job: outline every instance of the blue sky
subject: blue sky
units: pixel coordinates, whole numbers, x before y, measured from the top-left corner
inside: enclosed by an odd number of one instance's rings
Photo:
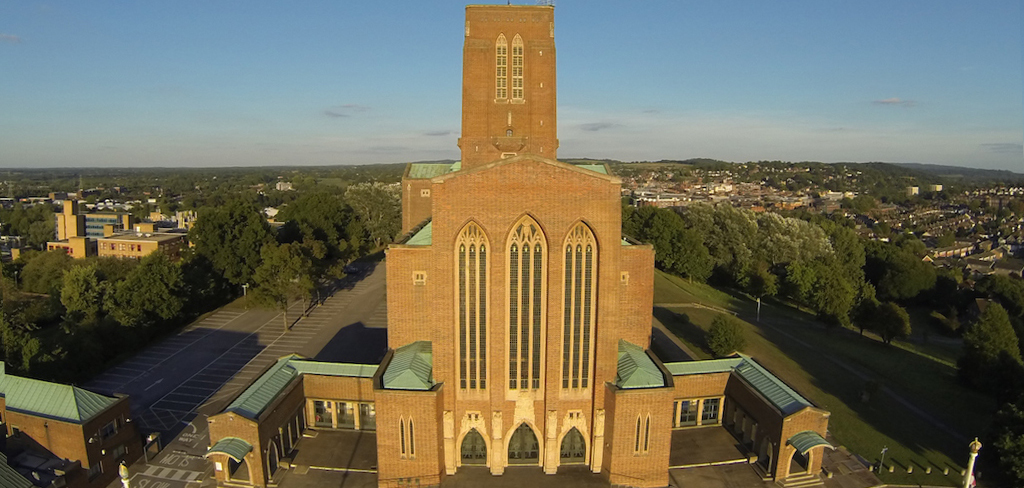
[[[0,167],[316,165],[397,162],[458,157],[456,142],[460,128],[462,36],[465,4],[446,1],[351,2],[347,1],[126,1],[0,2]],[[1024,171],[1024,123],[1021,2],[1017,0],[965,1],[641,1],[560,0],[556,8],[560,156],[647,160],[707,157],[732,161],[777,160],[919,162]]]

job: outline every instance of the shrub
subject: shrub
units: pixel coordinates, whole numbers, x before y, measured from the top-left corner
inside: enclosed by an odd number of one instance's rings
[[[716,356],[725,356],[738,351],[742,349],[745,344],[745,340],[743,330],[741,326],[736,320],[729,316],[725,315],[719,315],[714,319],[708,332],[707,341],[709,347]]]

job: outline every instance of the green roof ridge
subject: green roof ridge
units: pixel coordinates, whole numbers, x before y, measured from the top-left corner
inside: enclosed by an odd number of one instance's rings
[[[3,365],[0,362],[0,393],[4,396],[7,409],[47,418],[81,424],[87,421],[117,402],[117,398],[109,397],[77,387],[7,374]]]
[[[387,389],[414,390],[430,390],[434,385],[432,377],[432,344],[428,341],[418,341],[398,348],[394,353],[383,375],[383,386]]]
[[[620,339],[618,345],[618,362],[616,384],[619,388],[625,389],[665,387],[665,379],[663,373],[641,347]]]
[[[810,401],[802,396],[750,357],[740,354],[743,360],[735,369],[736,373],[751,385],[785,415],[790,414],[812,405]]]
[[[234,412],[245,417],[255,420],[298,374],[296,370],[288,365],[290,360],[300,358],[296,353],[278,359],[276,363],[272,366],[231,402],[225,410]]]

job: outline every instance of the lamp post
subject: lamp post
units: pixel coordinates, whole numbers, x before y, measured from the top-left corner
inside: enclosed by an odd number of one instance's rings
[[[982,445],[976,437],[969,445],[969,459],[962,487],[965,488],[971,488],[974,484],[974,477],[973,473],[975,462]]]
[[[888,449],[885,445],[881,451],[881,455],[879,464],[878,469],[878,473],[881,473],[884,465],[884,457]]]
[[[243,291],[243,297],[247,296],[247,289],[249,286],[249,284],[248,283],[244,283],[243,285],[242,283]]]
[[[121,482],[124,488],[130,488],[129,472],[126,465],[123,461],[119,467],[119,474]]]

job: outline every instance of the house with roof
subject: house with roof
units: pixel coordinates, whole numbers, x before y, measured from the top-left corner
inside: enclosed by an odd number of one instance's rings
[[[4,365],[0,362],[0,417],[6,429],[7,442],[4,450],[10,465],[27,479],[41,480],[63,478],[66,486],[78,488],[97,488],[107,486],[118,476],[118,467],[121,462],[131,463],[143,454],[142,439],[135,424],[131,422],[129,399],[125,397],[109,397],[73,386],[21,377],[6,373]]]

